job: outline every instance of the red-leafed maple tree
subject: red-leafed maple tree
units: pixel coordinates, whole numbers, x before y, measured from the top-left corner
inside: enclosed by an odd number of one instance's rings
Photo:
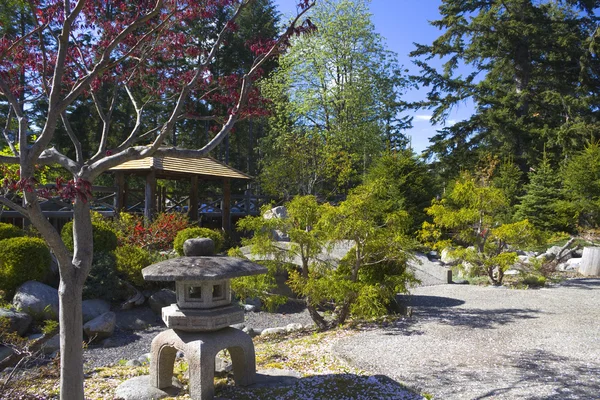
[[[4,191],[20,191],[24,201],[20,204],[13,203],[8,196],[0,196],[0,204],[18,211],[28,218],[50,246],[58,261],[60,274],[59,298],[60,304],[61,400],[83,400],[82,315],[81,304],[83,284],[91,268],[93,249],[89,201],[91,184],[100,174],[121,163],[157,154],[197,157],[205,156],[225,138],[238,120],[257,112],[258,94],[251,84],[261,74],[261,65],[268,59],[276,56],[288,45],[290,36],[313,28],[309,20],[304,20],[303,15],[313,6],[314,0],[297,0],[297,14],[276,40],[257,39],[247,43],[256,57],[251,67],[243,73],[226,77],[213,77],[211,66],[220,50],[229,45],[224,38],[236,30],[236,18],[254,0],[29,0],[24,3],[28,23],[6,32],[0,39],[0,104],[9,105],[3,136],[14,156],[0,156],[1,164],[19,166],[19,173],[4,182]],[[201,149],[185,150],[161,146],[177,122],[186,118],[209,119],[219,122],[220,128]],[[94,155],[85,158],[78,132],[69,124],[69,108],[84,100],[94,102],[102,127],[102,134]],[[54,228],[44,216],[38,202],[39,196],[60,196],[73,202],[74,252],[69,251]],[[119,146],[108,149],[109,138],[114,134],[111,115],[116,101],[130,101],[134,126]],[[35,167],[57,164],[72,174],[52,190],[38,191],[34,177]],[[211,37],[198,37],[198,26],[214,27],[217,14],[224,14],[230,16],[223,28]],[[74,158],[51,145],[60,132],[66,132],[72,145]],[[194,115],[189,112],[195,102],[202,102],[207,110],[227,110],[227,115]],[[106,99],[106,86],[125,95]],[[152,115],[148,107],[160,105],[161,115]],[[37,133],[31,144],[31,132]]]

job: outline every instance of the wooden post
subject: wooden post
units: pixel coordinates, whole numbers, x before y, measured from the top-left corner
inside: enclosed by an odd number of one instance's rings
[[[123,209],[125,205],[125,179],[123,171],[116,171],[115,174],[115,184],[117,188],[114,201],[114,206],[116,211],[120,213]]]
[[[223,198],[221,206],[222,216],[222,229],[228,234],[230,234],[231,230],[231,187],[229,179],[224,179],[223,184]]]
[[[145,200],[144,217],[148,220],[152,220],[155,213],[156,207],[156,173],[153,169],[146,175],[145,194]]]
[[[162,196],[161,211],[164,212],[166,211],[167,207],[167,190],[166,186],[163,186],[162,189]]]
[[[198,196],[198,175],[191,177],[191,184],[189,200],[188,216],[190,220],[197,224],[198,221],[198,205],[199,201]]]

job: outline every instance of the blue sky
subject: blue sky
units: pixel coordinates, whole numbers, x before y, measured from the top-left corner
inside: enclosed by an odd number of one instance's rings
[[[440,0],[372,0],[370,4],[372,19],[375,29],[384,39],[388,49],[396,53],[400,64],[409,69],[411,73],[418,74],[418,70],[407,55],[414,49],[413,43],[429,44],[441,33],[438,29],[429,25],[428,21],[438,19]],[[409,113],[414,116],[412,129],[408,133],[412,138],[412,145],[416,152],[422,151],[429,143],[428,138],[436,134],[436,130],[440,126],[432,126],[429,121],[431,112],[427,109]],[[449,124],[469,117],[472,112],[472,105],[466,104],[455,109],[448,120]],[[284,15],[290,15],[295,12],[296,0],[274,0]],[[415,90],[406,94],[404,98],[411,101],[423,99],[425,95],[425,90]]]

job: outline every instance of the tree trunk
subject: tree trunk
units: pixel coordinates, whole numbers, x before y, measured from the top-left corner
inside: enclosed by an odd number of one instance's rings
[[[78,283],[73,279],[70,283],[61,277],[59,289],[60,353],[60,400],[84,400],[83,389],[83,353],[82,344],[83,340],[82,325],[82,293],[83,285]]]
[[[580,273],[585,276],[596,276],[600,275],[600,247],[584,247],[583,254],[581,264],[579,268]]]
[[[329,327],[329,326],[322,315],[317,311],[315,307],[309,304],[310,299],[308,297],[305,299],[308,312],[312,319],[315,323],[320,331],[324,331],[330,328]]]

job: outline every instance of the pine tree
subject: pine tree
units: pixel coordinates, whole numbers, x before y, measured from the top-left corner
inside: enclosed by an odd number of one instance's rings
[[[430,45],[417,45],[417,49],[411,53],[422,70],[421,75],[413,78],[420,84],[430,88],[427,101],[417,105],[433,108],[433,122],[445,121],[452,108],[467,100],[473,100],[476,110],[472,117],[439,131],[432,139],[428,154],[436,157],[447,173],[455,174],[462,168],[473,166],[474,154],[483,151],[492,151],[503,159],[511,157],[524,173],[539,158],[545,145],[550,161],[555,165],[567,155],[582,148],[586,139],[600,132],[595,108],[600,92],[597,19],[594,10],[600,5],[599,1],[467,0],[444,0],[440,8],[441,18],[431,23],[444,32]],[[441,58],[445,62],[441,71],[430,64],[433,58]],[[462,66],[466,73],[460,75],[456,69]]]
[[[556,170],[554,170],[545,154],[538,166],[529,173],[529,182],[525,187],[525,195],[521,197],[521,201],[517,208],[515,216],[516,220],[523,219],[527,219],[537,228],[546,231],[557,231],[566,229],[564,222],[560,218],[557,210],[558,204],[562,197],[560,180]]]

